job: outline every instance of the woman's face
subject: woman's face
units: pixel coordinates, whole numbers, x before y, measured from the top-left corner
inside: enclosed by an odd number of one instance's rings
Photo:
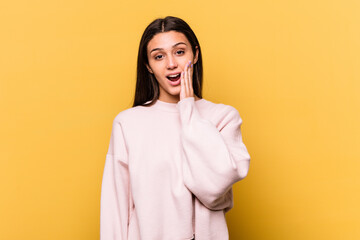
[[[191,60],[194,65],[197,61],[198,53],[198,47],[195,56],[192,51],[190,43],[184,34],[176,31],[169,31],[167,32],[156,34],[149,42],[147,48],[147,53],[149,65],[147,65],[149,72],[153,73],[159,83],[160,91],[159,101],[160,100],[167,102],[176,102],[179,100],[180,88],[180,81],[172,81],[167,77],[170,75],[174,75],[178,74],[180,80],[180,73],[184,70],[187,63]],[[193,75],[193,69],[191,69],[191,78]]]

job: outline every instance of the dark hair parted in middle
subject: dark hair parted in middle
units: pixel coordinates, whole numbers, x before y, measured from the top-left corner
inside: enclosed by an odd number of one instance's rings
[[[193,87],[194,93],[197,97],[202,98],[202,92],[203,72],[201,48],[197,38],[195,34],[187,23],[183,20],[179,18],[171,16],[166,16],[168,17],[156,19],[147,26],[141,38],[138,52],[135,96],[134,100],[133,107],[140,105],[146,106],[154,104],[154,100],[158,99],[160,94],[159,85],[154,75],[148,71],[146,64],[148,64],[147,47],[149,42],[156,34],[171,31],[179,32],[184,34],[190,43],[192,51],[195,55],[196,47],[198,48],[198,61],[194,64],[193,77]],[[151,100],[151,102],[147,104],[144,103]]]

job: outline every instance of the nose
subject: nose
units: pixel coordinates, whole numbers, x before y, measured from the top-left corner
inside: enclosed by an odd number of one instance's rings
[[[168,57],[167,68],[170,69],[175,69],[178,65],[177,61],[176,61],[175,57],[171,56]]]

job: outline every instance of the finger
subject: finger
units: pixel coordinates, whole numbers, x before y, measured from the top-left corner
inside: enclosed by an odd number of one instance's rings
[[[189,96],[188,95],[188,78],[187,80],[188,76],[188,70],[187,72],[188,68],[187,69],[188,65],[186,65],[184,71],[184,87],[185,97]]]
[[[191,94],[192,79],[191,72],[191,61],[189,62],[188,73],[188,83],[189,93]]]
[[[181,72],[181,76],[180,89],[181,87],[180,92],[180,98],[181,100],[184,95],[185,90],[184,81],[184,71]]]
[[[187,73],[188,79],[188,84],[187,82],[188,92],[188,96],[192,96],[191,91],[191,81],[192,83],[191,78],[191,61],[189,61],[187,72],[189,73]]]
[[[193,73],[194,75],[193,70],[193,64],[191,64],[190,74],[191,72],[190,77],[190,90],[193,94]]]

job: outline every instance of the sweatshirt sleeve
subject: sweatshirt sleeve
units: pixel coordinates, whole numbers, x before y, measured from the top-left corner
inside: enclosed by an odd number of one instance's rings
[[[242,120],[238,112],[234,107],[227,105],[227,109],[221,113],[223,116],[217,127],[208,120],[201,117],[196,106],[194,97],[188,97],[179,101],[177,107],[179,111],[182,126],[181,133],[181,140],[185,157],[183,164],[183,171],[184,183],[189,190],[208,208],[212,210],[220,210],[229,211],[233,205],[233,199],[232,184],[246,177],[249,168],[250,160],[250,156],[242,140],[241,128]]]
[[[106,156],[101,188],[100,225],[100,240],[127,240],[129,216],[129,190],[130,192],[129,183],[129,176],[128,169],[127,152],[123,135],[120,123],[114,118],[113,125],[108,152]]]

